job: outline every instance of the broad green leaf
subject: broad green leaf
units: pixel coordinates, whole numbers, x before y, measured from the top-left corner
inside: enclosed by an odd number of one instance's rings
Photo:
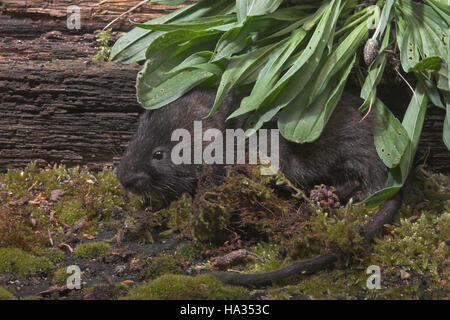
[[[323,88],[327,85],[329,79],[346,65],[351,57],[353,56],[364,40],[367,36],[368,32],[368,27],[366,21],[358,26],[348,35],[339,44],[331,53],[327,58],[324,64],[320,67],[320,71],[315,78],[314,85],[310,94],[310,101],[322,92]]]
[[[367,206],[371,207],[378,206],[391,197],[402,187],[406,180],[412,167],[424,121],[428,101],[423,84],[420,81],[410,102],[402,122],[402,125],[408,134],[409,142],[399,165],[389,170],[388,178],[386,187],[370,196],[363,201]]]
[[[241,22],[245,21],[247,17],[252,16],[256,16],[263,15],[274,12],[280,5],[284,0],[236,0],[236,5],[238,17],[238,21]]]
[[[385,30],[387,25],[389,24],[392,17],[392,7],[395,1],[393,0],[387,0],[384,6],[381,14],[379,30],[379,36],[380,38],[383,34]]]
[[[388,168],[392,168],[398,165],[404,153],[409,142],[408,134],[400,122],[378,98],[375,103],[374,140],[376,149],[378,154],[384,163]]]
[[[144,109],[156,109],[164,106],[174,101],[193,88],[213,76],[213,74],[209,72],[199,69],[190,71],[186,70],[178,73],[154,87],[151,87],[147,90],[137,95],[138,101]],[[150,62],[147,61],[142,72],[138,76],[138,84],[141,78]]]
[[[434,57],[429,57],[422,60],[418,63],[412,68],[407,71],[409,72],[413,72],[432,71],[436,71],[440,69],[442,64],[442,60],[441,58],[437,56],[432,56]]]
[[[187,57],[192,57],[193,54],[204,51],[212,51],[211,40],[217,39],[218,35],[212,35],[196,38],[181,44],[175,43],[166,47],[155,44],[154,50],[149,50],[149,58],[146,63],[144,68],[139,72],[136,84],[138,100],[142,102],[146,100],[145,96],[153,91],[163,83],[175,76],[171,71],[184,62],[186,64]]]
[[[211,51],[201,51],[193,54],[187,58],[180,64],[168,72],[169,75],[172,76],[176,73],[189,69],[200,69],[209,72],[218,76],[221,76],[223,72],[223,68],[217,64],[208,63],[208,62],[213,54]]]
[[[243,99],[241,105],[249,104],[250,105],[259,105],[262,101],[262,97],[271,89],[272,89],[283,69],[283,66],[305,37],[307,32],[300,28],[301,29],[296,30],[289,39],[274,50],[266,64],[259,73],[258,78],[254,86],[250,96]]]
[[[220,34],[203,31],[201,32],[183,31],[172,31],[161,36],[150,45],[147,51],[149,62],[143,72],[142,76],[138,78],[136,86],[138,95],[141,96],[154,87],[165,81],[172,76],[169,72],[174,68],[178,66],[190,56],[195,53],[200,51],[211,51],[213,44],[218,38]],[[192,34],[203,34],[203,36],[194,37]],[[190,42],[183,39],[183,35],[187,39],[191,38]],[[187,36],[188,32],[191,37]]]
[[[145,54],[147,47],[151,44],[153,40],[157,38],[165,32],[161,31],[157,31],[147,30],[140,28],[135,28],[117,40],[111,50],[110,60],[119,60],[123,63],[131,63],[145,60]],[[155,24],[178,23],[185,21],[193,20],[205,16],[211,16],[230,13],[230,9],[234,7],[234,1],[230,0],[223,0],[219,1],[213,0],[202,0],[178,9],[171,13],[146,22],[146,24]]]
[[[355,55],[356,50],[361,44],[367,36],[368,30],[366,21],[352,31],[331,53],[328,57],[323,58],[324,61],[313,74],[311,86],[307,86],[303,91],[299,91],[298,98],[296,98],[286,107],[280,112],[280,116],[278,120],[278,126],[283,137],[290,141],[299,142],[309,138],[301,127],[305,125],[300,121],[302,108],[308,107],[325,89],[332,77],[345,66],[347,69],[350,58]],[[332,107],[332,100],[329,102]],[[329,95],[332,90],[328,90]],[[319,134],[323,131],[320,129]]]
[[[448,62],[445,57],[449,57],[449,25],[431,6],[413,2],[409,0],[400,0],[396,7],[397,36],[399,40],[400,56],[403,69],[407,71],[414,68],[422,59],[435,56],[444,58],[437,74],[438,79],[437,84],[440,89],[446,91],[450,90],[448,83]]]
[[[271,39],[281,37],[289,34],[300,27],[307,31],[311,30],[317,23],[322,16],[328,4],[323,2],[322,4],[314,13],[307,16],[301,19],[296,22],[290,24],[286,27],[270,35],[267,39]]]
[[[250,25],[249,21],[242,26],[239,26],[232,28],[223,34],[216,46],[215,53],[211,61],[215,61],[219,60],[223,58],[228,58],[232,55],[239,52],[246,47],[249,41]]]
[[[433,8],[444,20],[449,26],[450,24],[450,3],[446,0],[425,0],[425,2]]]
[[[450,151],[450,101],[449,97],[447,97],[446,108],[446,114],[443,127],[443,140],[448,150]]]
[[[228,92],[244,77],[246,73],[251,73],[253,69],[259,70],[260,66],[267,61],[267,55],[279,44],[274,44],[263,47],[251,52],[238,56],[233,57],[230,61],[227,68],[224,72],[221,79],[213,107],[207,117],[211,116],[217,109],[222,102]]]
[[[417,73],[416,74],[416,75],[421,82],[423,83],[428,97],[434,105],[441,108],[445,110],[446,108],[442,102],[438,90],[436,86],[431,79],[431,75],[427,73],[421,72]]]
[[[146,58],[149,59],[156,54],[167,48],[171,48],[171,56],[175,56],[179,50],[176,46],[181,45],[189,41],[193,41],[198,38],[201,38],[197,41],[204,42],[206,41],[201,39],[212,39],[207,36],[214,36],[219,33],[216,31],[203,31],[181,30],[176,30],[165,33],[161,35],[153,41],[146,51]],[[167,55],[166,58],[170,58]]]
[[[385,201],[391,198],[401,189],[402,185],[403,184],[399,184],[394,186],[386,187],[374,193],[360,203],[364,204],[368,207],[376,207],[383,204]]]
[[[217,26],[222,25],[234,23],[236,22],[236,16],[233,14],[229,14],[227,15],[221,15],[210,17],[204,17],[192,20],[187,21],[183,23],[175,24],[156,24],[136,23],[131,21],[134,26],[145,29],[150,30],[164,31],[183,30],[187,30],[198,31],[203,30]]]
[[[441,67],[439,74],[437,85],[438,89],[439,89],[448,93],[450,93],[450,70],[449,68],[450,58],[449,56],[449,60],[445,61],[444,62]]]
[[[317,140],[323,131],[326,125],[337,105],[340,99],[349,74],[355,62],[355,54],[352,60],[351,58],[341,72],[334,76],[332,80],[327,83],[327,86],[319,96],[309,105],[293,105],[297,101],[295,100],[282,111],[285,112],[291,112],[293,113],[292,117],[297,119],[296,128],[293,135],[289,135],[289,140],[299,143],[309,143]],[[284,137],[283,128],[285,128],[280,116],[279,123],[280,132]]]
[[[258,97],[257,102],[253,104],[247,103],[242,105],[228,117],[231,118],[238,116],[262,107],[271,108],[283,107],[293,100],[308,82],[314,71],[318,65],[324,49],[328,41],[331,32],[336,21],[340,5],[340,0],[332,0],[328,5],[321,18],[309,42],[306,47],[290,69],[278,80],[274,87],[262,97]],[[283,89],[283,95],[279,94]]]

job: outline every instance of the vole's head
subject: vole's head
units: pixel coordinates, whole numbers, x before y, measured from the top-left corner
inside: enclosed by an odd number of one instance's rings
[[[180,141],[171,141],[172,133],[177,129],[185,129],[189,131],[193,140],[193,133],[194,121],[200,121],[209,111],[214,102],[215,91],[205,91],[195,90],[174,102],[157,110],[147,111],[142,115],[137,132],[129,144],[127,150],[118,167],[117,173],[119,181],[126,189],[139,194],[154,195],[169,201],[175,199],[185,192],[193,193],[196,187],[199,165],[189,164],[174,164],[171,155],[173,147]],[[216,116],[203,122],[203,129],[223,124],[224,119]]]

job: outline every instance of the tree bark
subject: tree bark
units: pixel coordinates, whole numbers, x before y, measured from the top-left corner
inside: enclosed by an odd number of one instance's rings
[[[2,13],[10,16],[19,18],[30,17],[34,19],[50,20],[61,28],[67,28],[66,21],[68,16],[67,9],[70,6],[75,5],[80,8],[81,20],[81,29],[84,32],[91,32],[96,29],[100,29],[121,15],[141,2],[143,0],[131,0],[83,1],[61,0],[0,0],[0,8]],[[132,27],[128,20],[131,14],[134,21],[144,22],[170,12],[185,5],[163,5],[153,4],[149,1],[128,14],[123,16],[111,26],[116,30],[128,30]],[[188,1],[185,3],[190,3],[194,1]]]
[[[136,102],[134,85],[137,70],[136,66],[123,66],[113,63],[101,63],[82,59],[74,60],[46,62],[17,62],[13,65],[0,61],[0,170],[13,167],[22,167],[31,161],[37,161],[40,166],[55,163],[61,163],[69,165],[78,165],[85,164],[92,167],[100,167],[111,164],[118,159],[127,142],[135,130],[139,113],[143,111]]]

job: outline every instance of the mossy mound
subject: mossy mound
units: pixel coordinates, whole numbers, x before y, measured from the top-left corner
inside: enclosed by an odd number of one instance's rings
[[[2,286],[0,286],[0,300],[16,300],[16,297],[4,287]]]
[[[0,248],[0,274],[10,273],[16,275],[20,277],[28,277],[36,275],[40,272],[48,270],[52,268],[53,264],[48,258],[36,256],[26,252],[21,249],[17,248]]]
[[[32,252],[48,243],[50,233],[54,241],[62,242],[65,231],[82,218],[87,219],[82,233],[93,234],[98,231],[98,224],[107,222],[123,215],[127,212],[136,212],[141,205],[140,197],[125,193],[118,183],[115,170],[107,167],[98,172],[92,172],[82,167],[67,168],[63,165],[56,165],[42,170],[37,168],[35,163],[31,163],[23,170],[13,169],[4,174],[0,174],[0,247],[16,247]]]
[[[152,257],[147,260],[147,265],[148,265],[145,269],[145,279],[154,279],[162,275],[167,274],[180,274],[183,270],[183,263],[178,259],[174,257],[170,256],[159,256],[155,257]]]
[[[210,275],[201,275],[194,277],[179,275],[164,275],[146,285],[138,286],[130,290],[129,294],[121,299],[128,300],[215,300],[250,299],[250,293],[247,289],[240,287],[223,285],[219,280]]]
[[[177,256],[184,260],[185,261],[192,262],[200,258],[200,250],[193,245],[191,244],[187,244],[180,247],[177,251]]]
[[[270,238],[273,232],[274,221],[283,219],[297,200],[290,198],[284,198],[274,190],[273,177],[260,175],[260,167],[250,166],[235,166],[228,168],[224,183],[217,185],[208,179],[208,172],[204,173],[200,178],[198,190],[194,198],[186,194],[181,197],[178,201],[172,202],[169,208],[154,212],[156,216],[169,217],[168,225],[172,230],[181,231],[184,235],[197,241],[207,241],[222,242],[229,239],[234,233],[234,229],[239,229],[242,237],[247,238],[256,237],[262,239]]]
[[[113,249],[112,248],[108,243],[102,242],[93,242],[91,243],[87,243],[81,244],[76,247],[73,252],[73,256],[77,258],[88,259],[93,259],[104,255]]]

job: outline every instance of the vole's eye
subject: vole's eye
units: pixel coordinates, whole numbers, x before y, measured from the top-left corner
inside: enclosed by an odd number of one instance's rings
[[[153,159],[158,160],[159,160],[163,159],[164,155],[165,154],[161,151],[156,151],[153,155]]]

